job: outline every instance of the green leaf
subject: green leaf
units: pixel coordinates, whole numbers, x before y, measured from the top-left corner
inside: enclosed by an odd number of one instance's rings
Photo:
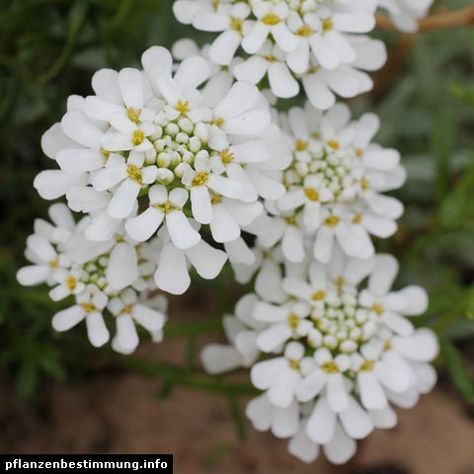
[[[458,349],[446,338],[441,338],[441,351],[447,366],[449,374],[455,387],[458,391],[469,403],[474,404],[474,381]]]

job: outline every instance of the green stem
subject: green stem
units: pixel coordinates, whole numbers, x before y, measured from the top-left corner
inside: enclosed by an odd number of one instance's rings
[[[204,376],[194,371],[160,362],[152,362],[147,360],[129,357],[117,357],[116,362],[123,368],[144,375],[152,377],[159,377],[173,384],[207,392],[220,393],[235,396],[239,396],[258,395],[260,392],[248,383],[232,382],[225,382],[218,379]]]

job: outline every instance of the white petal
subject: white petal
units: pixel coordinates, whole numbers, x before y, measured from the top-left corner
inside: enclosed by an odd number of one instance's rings
[[[130,315],[126,314],[120,314],[116,319],[116,336],[114,337],[113,344],[114,349],[121,353],[128,354],[132,353],[135,350],[139,343],[139,339],[135,325]]]
[[[362,439],[368,436],[373,431],[374,427],[372,420],[366,411],[356,402],[354,398],[350,397],[349,406],[339,414],[341,423],[345,431],[351,438],[358,439]]]
[[[307,434],[311,440],[319,444],[326,444],[330,442],[334,435],[334,431],[336,427],[336,414],[332,411],[330,409],[325,398],[321,397],[316,403],[314,410],[308,420],[307,429]]]
[[[362,403],[365,408],[369,410],[381,410],[387,407],[387,400],[383,390],[374,373],[367,371],[360,372],[357,377],[357,383],[361,398]]]
[[[75,305],[59,312],[55,314],[52,320],[52,325],[55,330],[59,332],[67,331],[78,324],[85,316],[85,312],[81,306]]]
[[[218,344],[210,344],[205,346],[201,354],[201,361],[205,370],[211,374],[221,374],[239,368],[242,364],[242,358],[240,354],[233,346]]]
[[[105,324],[102,314],[95,312],[86,315],[86,323],[88,336],[89,340],[94,347],[100,347],[104,345],[109,339],[109,332]]]
[[[135,248],[126,243],[122,242],[116,244],[111,253],[106,271],[106,276],[110,286],[115,289],[118,290],[125,288],[133,283],[139,276],[137,262],[137,257]]]
[[[160,256],[158,268],[154,277],[158,288],[173,294],[183,294],[188,288],[190,284],[190,278],[187,268],[185,256],[182,250],[177,249],[172,243],[168,243],[163,246]]]
[[[130,179],[125,179],[114,192],[113,196],[108,205],[108,212],[112,218],[119,219],[128,217],[132,212],[136,204],[137,198],[141,188],[140,184]]]
[[[149,240],[156,232],[164,218],[164,213],[160,210],[150,206],[148,209],[138,216],[132,218],[127,221],[125,227],[128,234],[131,238],[139,242],[143,242]]]
[[[205,242],[201,240],[198,244],[191,248],[186,250],[186,255],[200,276],[203,278],[211,280],[217,277],[221,270],[227,259],[225,252],[214,248]]]
[[[356,452],[357,446],[355,441],[345,433],[341,426],[337,423],[334,431],[334,435],[330,442],[325,445],[323,449],[326,456],[330,462],[337,465],[346,463],[349,459],[353,457]]]

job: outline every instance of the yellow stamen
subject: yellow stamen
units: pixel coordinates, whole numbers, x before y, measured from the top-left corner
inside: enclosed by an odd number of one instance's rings
[[[307,187],[308,188],[304,188],[304,193],[307,198],[312,201],[319,201],[319,193],[315,188]]]
[[[306,141],[299,139],[295,141],[295,150],[299,152],[306,151],[308,147],[308,143]]]
[[[276,14],[272,13],[268,13],[262,17],[260,21],[265,24],[269,26],[273,26],[278,24],[282,20]]]
[[[337,365],[334,361],[329,361],[331,362],[327,362],[321,365],[321,369],[325,372],[331,374],[339,373],[339,369]]]
[[[221,203],[223,199],[223,197],[221,195],[217,194],[213,194],[211,198],[211,204],[213,205],[217,205]]]
[[[296,33],[297,35],[303,37],[310,37],[314,32],[310,25],[306,24],[302,26],[296,31]]]
[[[360,147],[356,148],[355,152],[357,157],[359,157],[359,158],[363,156],[364,152],[365,151],[361,148]]]
[[[327,145],[331,148],[335,150],[339,150],[340,149],[340,145],[338,141],[334,140],[329,140],[327,143]]]
[[[142,180],[141,171],[139,167],[135,165],[131,164],[130,164],[128,165],[127,166],[127,171],[128,177],[132,180],[137,182],[142,185]]]
[[[49,267],[53,269],[58,267],[58,260],[56,259],[52,259],[54,260],[49,261]]]
[[[243,22],[242,19],[234,17],[231,17],[230,20],[230,28],[235,31],[239,33],[243,32],[242,31]]]
[[[345,284],[346,282],[344,278],[342,277],[337,277],[334,282],[339,291],[340,290],[341,290]]]
[[[370,184],[370,183],[367,177],[362,177],[361,182],[361,189],[363,190],[367,190],[369,188]]]
[[[332,216],[329,216],[325,219],[324,224],[329,227],[335,227],[339,224],[340,220],[340,218],[339,217],[335,215],[330,215]]]
[[[155,205],[153,207],[160,210],[164,213],[166,214],[172,211],[176,210],[180,210],[178,207],[174,205],[171,201],[167,200],[167,201],[161,204]]]
[[[285,219],[288,225],[296,226],[297,224],[296,217],[292,216],[285,218]]]
[[[362,365],[360,370],[363,371],[372,371],[374,367],[374,362],[370,360],[365,360]]]
[[[210,123],[219,127],[223,127],[222,126],[224,123],[224,119],[222,117],[218,117],[214,119],[213,119]]]
[[[73,290],[76,288],[77,284],[77,279],[71,275],[67,277],[66,281],[66,285],[68,289],[72,291]]]
[[[225,150],[220,153],[220,156],[223,164],[227,165],[233,162],[234,158],[235,158],[233,153],[228,150]]]
[[[97,308],[91,303],[82,303],[81,306],[86,312],[87,313],[91,313],[97,311]]]
[[[192,186],[201,186],[205,184],[208,180],[209,175],[208,174],[208,173],[204,171],[199,171],[201,172],[197,172],[192,181]]]
[[[333,28],[334,24],[333,20],[331,18],[327,18],[322,21],[322,26],[323,32],[327,32],[331,30]]]
[[[362,221],[362,215],[359,213],[355,215],[352,220],[352,223],[356,224],[360,224]]]
[[[135,109],[131,107],[128,107],[127,110],[127,115],[130,120],[135,123],[137,123],[139,122],[139,118],[140,112]]]
[[[264,56],[263,56],[266,61],[269,62],[276,62],[277,60],[272,54],[268,54]]]
[[[291,369],[295,370],[299,370],[300,366],[300,362],[296,359],[289,359],[288,362]]]
[[[101,154],[104,158],[104,160],[106,163],[110,155],[110,152],[104,148],[102,147],[101,146],[99,150]]]
[[[185,101],[178,100],[175,105],[175,109],[182,115],[186,115],[190,110],[189,101],[185,100]]]
[[[138,146],[144,141],[145,137],[144,132],[140,129],[138,129],[134,131],[132,135],[132,142],[134,146]]]
[[[133,305],[127,305],[123,308],[122,313],[125,314],[131,314],[133,310]]]
[[[373,304],[371,308],[376,314],[380,316],[380,315],[384,313],[384,309],[381,305],[377,304]]]
[[[388,351],[392,349],[393,347],[392,342],[390,340],[386,340],[388,341],[385,341],[384,346],[384,351]]]
[[[311,297],[312,299],[316,301],[320,301],[324,299],[326,296],[326,292],[323,290],[317,290]]]
[[[297,329],[300,321],[300,319],[298,315],[294,313],[291,313],[288,317],[287,319],[289,327],[294,331]]]

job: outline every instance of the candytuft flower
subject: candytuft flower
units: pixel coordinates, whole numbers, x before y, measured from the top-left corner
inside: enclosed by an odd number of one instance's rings
[[[280,286],[286,297],[277,304],[255,295],[248,295],[241,301],[250,301],[244,319],[241,308],[237,307],[237,320],[229,329],[230,321],[226,323],[231,347],[211,346],[205,348],[202,355],[205,368],[214,373],[251,365],[250,375],[253,385],[266,393],[248,403],[247,414],[258,430],[271,429],[277,437],[290,438],[289,451],[306,462],[314,461],[322,447],[327,457],[334,463],[344,463],[356,452],[355,440],[366,438],[375,428],[388,429],[396,424],[396,416],[390,405],[412,407],[420,395],[432,389],[437,376],[429,363],[436,357],[438,350],[437,340],[433,332],[424,328],[416,330],[409,317],[425,312],[427,305],[427,295],[421,287],[411,286],[395,292],[390,289],[398,271],[398,264],[394,257],[380,254],[368,259],[347,258],[338,247],[327,265],[313,261],[283,278]]]

